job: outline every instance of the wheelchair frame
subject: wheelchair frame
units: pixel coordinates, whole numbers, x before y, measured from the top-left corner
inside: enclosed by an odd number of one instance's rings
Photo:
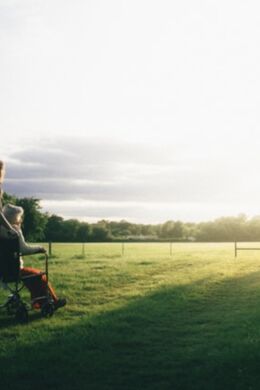
[[[41,315],[44,317],[51,317],[55,310],[54,303],[48,289],[48,255],[45,253],[45,270],[36,275],[22,277],[20,273],[20,258],[21,256],[19,246],[19,238],[6,239],[0,238],[0,280],[4,286],[4,288],[9,290],[10,294],[7,300],[4,304],[0,305],[0,309],[6,309],[8,315],[14,315],[16,320],[21,323],[27,323],[29,318],[28,312],[30,308],[22,299],[20,293],[25,286],[24,282],[26,279],[30,279],[46,275],[46,295],[39,297],[31,301],[31,307],[33,310],[33,305],[39,301],[44,301],[41,307]],[[8,284],[14,284],[13,288]]]

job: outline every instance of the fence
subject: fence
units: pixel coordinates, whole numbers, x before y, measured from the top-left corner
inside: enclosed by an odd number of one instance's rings
[[[169,248],[165,250],[167,254],[167,251],[170,256],[173,256],[174,252],[174,244],[183,244],[187,245],[198,244],[225,244],[223,243],[198,243],[200,242],[192,243],[186,242],[181,243],[169,242],[140,242],[142,243],[134,242],[112,242],[110,243],[106,242],[84,243],[56,243],[50,242],[45,244],[45,246],[48,251],[49,256],[53,256],[55,253],[55,248],[53,251],[53,247],[57,248],[59,246],[73,246],[78,248],[76,252],[80,256],[85,257],[86,251],[86,247],[90,245],[108,245],[110,244],[118,246],[118,255],[124,256],[128,245],[143,244],[148,244],[152,245],[157,244],[162,244]],[[260,246],[259,247],[253,246],[240,246],[239,247],[239,242],[235,241],[234,244],[234,255],[236,259],[239,251],[255,251],[260,250]],[[252,242],[251,245],[257,244]],[[233,244],[231,243],[224,243],[227,244]],[[258,242],[259,246],[260,243]]]
[[[80,243],[67,243],[49,242],[44,244],[47,246],[48,255],[51,256],[54,254],[53,249],[54,244],[56,246],[61,245],[59,246],[68,245],[72,245],[81,247],[81,256],[84,257],[86,252],[86,246],[90,244],[110,244],[106,242],[105,243],[101,242],[89,243],[84,242]],[[169,253],[171,257],[173,254],[173,243],[171,242],[153,242],[150,244],[164,244],[169,246]],[[121,256],[124,256],[126,243],[122,242],[123,243],[113,243],[111,244],[116,244],[121,246],[121,251],[120,249]],[[129,242],[129,244],[140,244],[133,242]],[[147,243],[143,242],[141,243],[144,244],[148,244],[148,241]]]
[[[238,242],[235,242],[234,244],[235,258],[237,257],[238,253],[238,251],[246,251],[251,250],[255,251],[260,250],[260,247],[238,247]]]

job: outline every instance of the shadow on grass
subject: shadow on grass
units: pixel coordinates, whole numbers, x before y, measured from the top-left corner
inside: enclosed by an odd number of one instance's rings
[[[38,341],[33,333],[30,345],[19,346],[11,352],[6,351],[6,357],[0,360],[1,380],[2,388],[16,390],[42,388],[55,389],[88,389],[92,390],[139,389],[159,390],[170,389],[214,390],[219,389],[258,389],[260,385],[260,272],[241,278],[226,280],[220,283],[209,285],[207,281],[200,282],[175,288],[167,287],[129,303],[126,307],[105,313],[93,318],[82,317],[74,327],[52,328],[44,341]]]

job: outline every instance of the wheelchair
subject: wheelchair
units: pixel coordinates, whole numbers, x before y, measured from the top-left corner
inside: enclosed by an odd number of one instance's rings
[[[0,238],[0,282],[2,282],[4,289],[9,290],[10,295],[8,296],[7,300],[4,304],[0,305],[0,309],[5,309],[8,315],[14,316],[17,322],[22,323],[27,323],[29,319],[29,314],[30,306],[26,303],[23,300],[20,293],[25,286],[24,281],[26,279],[38,277],[42,275],[46,275],[46,294],[31,301],[31,309],[36,302],[41,303],[41,313],[42,317],[51,317],[55,310],[54,302],[48,290],[48,255],[45,253],[45,270],[37,275],[28,276],[22,277],[20,273],[20,258],[21,256],[19,246],[19,238]]]

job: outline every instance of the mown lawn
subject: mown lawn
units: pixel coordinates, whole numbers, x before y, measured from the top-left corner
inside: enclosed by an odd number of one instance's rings
[[[50,319],[42,319],[37,311],[30,312],[30,322],[26,325],[19,325],[4,312],[0,312],[0,385],[2,389],[22,390],[39,389],[98,389],[102,390],[145,389],[150,390],[179,389],[210,390],[218,389],[239,390],[260,389],[260,252],[242,252],[234,259],[233,244],[174,244],[172,257],[168,244],[127,244],[121,257],[121,244],[90,244],[85,247],[85,259],[81,255],[81,246],[53,246],[53,257],[50,261],[50,278],[59,295],[68,297],[68,305],[59,311]],[[33,260],[27,257],[26,264],[41,266],[43,262],[40,258]],[[6,294],[2,290],[0,296],[2,302]]]

